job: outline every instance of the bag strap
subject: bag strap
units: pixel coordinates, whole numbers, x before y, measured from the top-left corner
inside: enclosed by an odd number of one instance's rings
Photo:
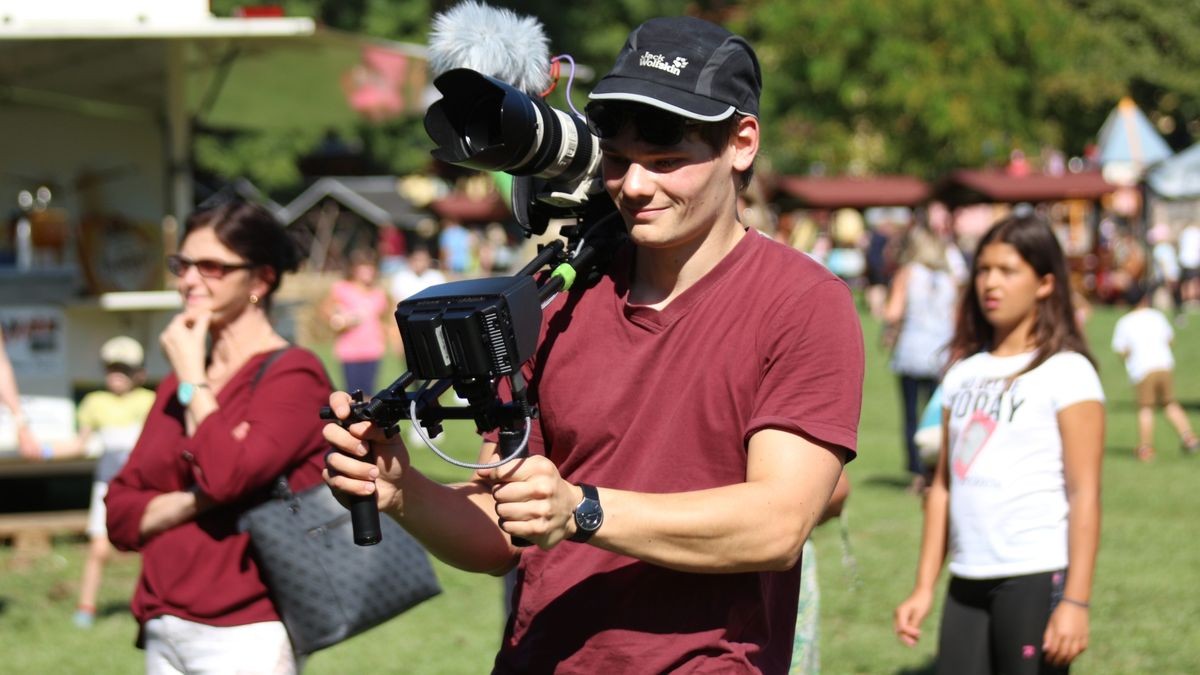
[[[265,359],[256,373],[250,384],[251,395],[257,385],[272,364],[288,350],[293,346],[289,344],[274,351]],[[272,488],[271,494],[272,498],[277,498],[283,500],[289,500],[294,499],[294,495],[291,490],[285,473],[277,477]]]
[[[263,362],[251,382],[251,394],[270,366],[287,351],[293,346],[289,344],[272,352]]]

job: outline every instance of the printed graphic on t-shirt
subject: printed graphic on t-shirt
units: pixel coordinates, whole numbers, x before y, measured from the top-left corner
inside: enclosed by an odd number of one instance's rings
[[[955,474],[960,480],[965,478],[975,460],[992,435],[997,425],[996,420],[986,413],[980,410],[975,410],[971,415],[959,437],[952,454],[952,467]]]
[[[965,379],[961,388],[953,396],[949,405],[953,427],[958,429],[951,453],[951,468],[957,478],[964,480],[1000,424],[1010,424],[1025,402],[1025,398],[1019,391],[1020,380],[1011,381],[1007,378],[992,378],[981,377]]]

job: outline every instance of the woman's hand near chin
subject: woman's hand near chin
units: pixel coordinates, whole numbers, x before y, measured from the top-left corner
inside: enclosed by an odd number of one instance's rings
[[[210,310],[205,309],[189,308],[174,317],[160,335],[160,344],[167,359],[180,381],[187,382],[202,382],[205,378],[205,362],[206,340],[212,314]]]

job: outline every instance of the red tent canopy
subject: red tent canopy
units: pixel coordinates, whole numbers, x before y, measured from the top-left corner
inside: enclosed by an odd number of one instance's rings
[[[1116,186],[1109,183],[1097,171],[1056,175],[1032,174],[1024,176],[1014,176],[998,171],[970,170],[959,170],[950,174],[939,182],[934,192],[934,196],[952,206],[976,203],[1034,203],[1078,199],[1095,200],[1116,190]]]
[[[905,176],[886,176],[866,178],[844,177],[817,177],[783,176],[777,180],[777,188],[780,193],[812,208],[864,208],[880,206],[915,206],[928,201],[932,188],[922,180]]]

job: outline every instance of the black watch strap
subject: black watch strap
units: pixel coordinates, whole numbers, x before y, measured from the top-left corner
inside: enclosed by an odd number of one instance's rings
[[[580,483],[579,486],[583,493],[583,498],[574,510],[574,518],[576,529],[575,533],[569,537],[569,541],[580,543],[588,541],[602,525],[604,516],[600,502],[597,488],[588,484]]]

